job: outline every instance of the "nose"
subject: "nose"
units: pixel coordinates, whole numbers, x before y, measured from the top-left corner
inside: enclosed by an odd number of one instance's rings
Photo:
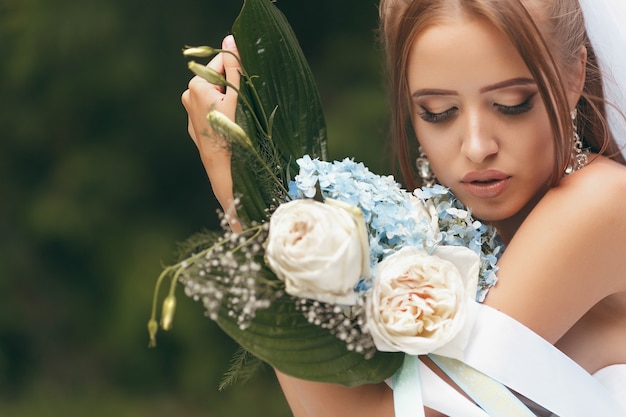
[[[496,154],[499,149],[499,145],[494,133],[494,128],[496,121],[490,121],[479,111],[475,111],[466,113],[466,121],[462,139],[462,144],[461,151],[463,155],[473,162],[478,164],[482,163],[491,156]]]

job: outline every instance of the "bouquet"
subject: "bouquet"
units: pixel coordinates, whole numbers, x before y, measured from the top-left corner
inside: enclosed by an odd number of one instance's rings
[[[179,262],[164,269],[157,282],[151,318],[148,325],[152,346],[156,340],[159,289],[164,280],[170,279],[170,289],[162,304],[160,328],[171,329],[176,302],[175,286],[182,285],[186,296],[202,303],[207,315],[250,354],[289,375],[304,379],[352,386],[383,381],[399,371],[405,356],[435,353],[454,357],[467,344],[472,313],[467,305],[470,300],[481,301],[495,281],[496,263],[503,248],[493,229],[475,220],[447,188],[437,185],[408,192],[390,176],[379,176],[352,159],[326,162],[326,134],[322,109],[309,67],[286,20],[270,0],[247,0],[232,29],[239,48],[243,70],[236,124],[214,110],[206,118],[231,152],[238,214],[244,230],[232,232],[224,215],[224,230],[199,234],[190,241],[191,252]],[[189,68],[210,82],[225,85],[226,79],[192,60]],[[186,48],[185,56],[206,57],[222,51],[208,47]]]

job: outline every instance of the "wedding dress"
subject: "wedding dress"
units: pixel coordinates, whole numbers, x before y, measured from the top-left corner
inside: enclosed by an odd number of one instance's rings
[[[616,364],[605,367],[599,370],[593,375],[620,403],[625,410],[626,408],[626,364]]]

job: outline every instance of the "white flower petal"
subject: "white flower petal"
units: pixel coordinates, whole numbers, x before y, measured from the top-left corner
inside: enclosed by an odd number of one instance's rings
[[[270,227],[265,254],[267,264],[281,280],[285,281],[285,290],[291,295],[330,303],[351,305],[357,302],[354,288],[362,277],[369,273],[369,248],[367,240],[364,241],[360,228],[365,228],[362,213],[360,218],[353,209],[360,210],[353,206],[346,207],[344,203],[340,204],[325,204],[312,200],[304,199],[290,201],[279,206],[270,219]]]
[[[466,346],[467,324],[474,323],[467,320],[467,303],[473,296],[479,272],[479,257],[472,251],[464,247],[455,247],[449,246],[436,249],[435,254],[429,255],[413,247],[405,247],[388,257],[379,264],[371,293],[368,298],[366,307],[368,322],[368,328],[378,349],[382,351],[400,351],[414,355],[425,354],[442,349],[447,349],[456,354]],[[449,347],[452,340],[455,345]]]

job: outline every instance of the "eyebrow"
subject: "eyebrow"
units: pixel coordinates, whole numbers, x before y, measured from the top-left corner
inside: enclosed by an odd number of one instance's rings
[[[534,80],[530,78],[516,78],[497,83],[492,85],[486,86],[480,89],[480,94],[496,90],[510,87],[515,86],[519,86],[534,85],[536,84]],[[417,90],[410,95],[414,98],[417,98],[421,96],[456,95],[459,93],[453,90],[437,89],[432,89],[428,88],[426,89],[421,89]]]

